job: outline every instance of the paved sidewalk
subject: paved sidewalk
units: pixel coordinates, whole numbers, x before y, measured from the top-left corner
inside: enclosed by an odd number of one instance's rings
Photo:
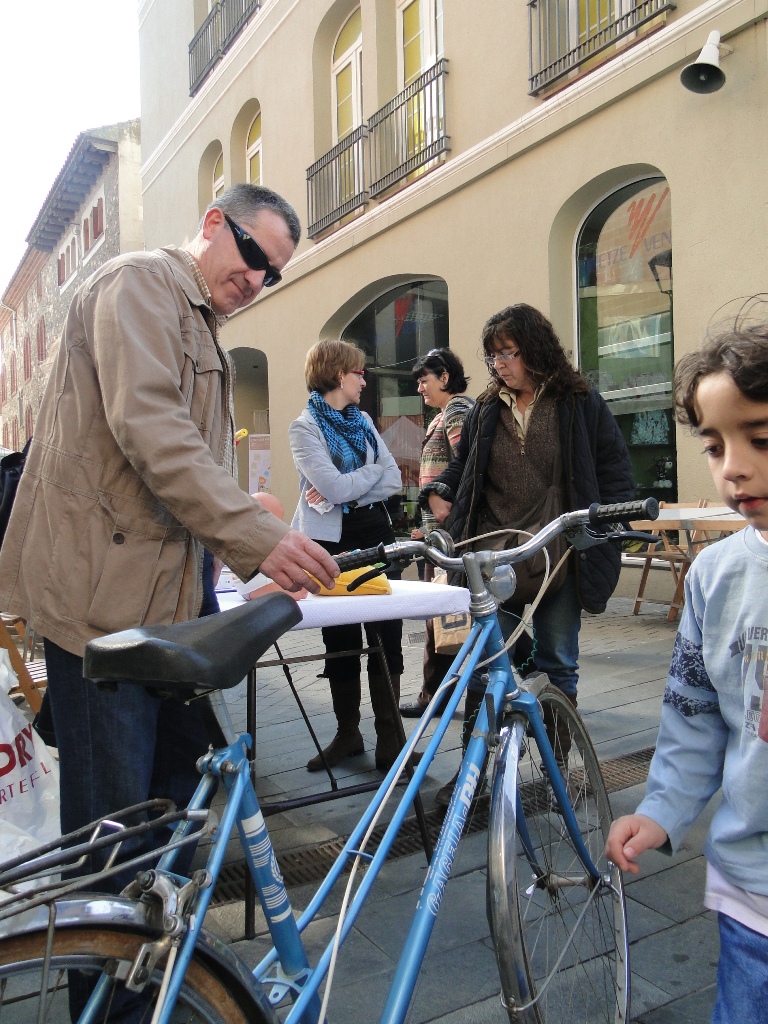
[[[640,877],[627,879],[633,991],[631,1020],[644,1024],[705,1024],[713,1006],[718,943],[716,917],[702,907],[704,864],[700,851],[709,816],[688,835],[684,848],[673,859],[656,853],[645,856]],[[579,706],[601,760],[624,756],[654,745],[675,626],[666,622],[666,608],[647,604],[638,618],[631,614],[632,601],[616,598],[603,616],[585,617],[582,630]],[[485,913],[485,832],[463,839],[408,1020],[412,1024],[437,1020],[443,1024],[505,1024],[507,1017],[498,1000],[499,984]],[[388,861],[339,961],[329,1009],[331,1024],[374,1024],[378,1021],[427,864],[422,852]],[[269,668],[258,672],[258,721],[256,747],[261,800],[298,796],[327,789],[327,778],[307,773],[305,764],[315,751],[281,669]],[[366,794],[274,815],[268,822],[278,855],[310,856],[323,844],[348,835],[370,797]],[[293,667],[293,678],[321,742],[326,744],[335,731],[326,679],[317,677],[322,661]],[[243,941],[243,905],[236,902],[213,908],[208,919],[250,965],[256,964],[270,945],[262,925],[255,941]],[[457,715],[422,789],[425,807],[431,810],[434,793],[458,768],[460,723]],[[367,753],[346,762],[337,772],[340,785],[378,779],[373,763],[374,731],[369,699],[364,695],[362,728]],[[403,697],[415,696],[420,684],[423,622],[405,621]],[[305,932],[311,957],[332,935],[342,891],[334,891],[320,917]],[[285,657],[315,653],[320,649],[319,632],[309,631],[284,637],[280,646]],[[633,810],[644,792],[641,784],[611,795],[615,815]],[[305,907],[318,885],[314,882],[289,889],[296,909]],[[231,704],[238,726],[243,727],[245,695],[236,693]]]

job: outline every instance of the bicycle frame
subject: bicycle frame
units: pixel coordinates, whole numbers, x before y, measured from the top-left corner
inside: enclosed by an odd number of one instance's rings
[[[203,808],[217,777],[223,781],[228,797],[205,869],[207,883],[200,888],[188,918],[190,923],[175,960],[157,1024],[168,1024],[205,916],[222,863],[229,835],[236,825],[275,947],[252,972],[255,979],[270,990],[270,1002],[279,1003],[290,990],[295,1001],[286,1017],[286,1024],[317,1024],[320,1011],[319,988],[327,973],[335,944],[331,940],[314,968],[310,967],[300,937],[351,860],[361,856],[369,864],[340,927],[339,946],[351,931],[463,696],[470,677],[480,660],[503,651],[504,640],[494,611],[479,615],[446,678],[458,673],[458,681],[374,855],[360,853],[359,847],[400,775],[400,769],[416,741],[413,737],[396,761],[304,913],[296,922],[249,775],[248,754],[252,739],[244,733],[228,746],[201,758],[202,779],[189,808]],[[401,1024],[405,1020],[436,919],[488,751],[496,744],[496,726],[509,712],[526,718],[536,739],[566,826],[576,845],[586,872],[596,880],[600,877],[585,848],[534,697],[518,687],[505,655],[490,665],[488,687],[430,863],[381,1018],[381,1024]],[[517,828],[534,871],[537,862],[527,835],[524,815],[517,796]],[[79,1024],[88,1024],[95,1019],[100,996],[97,988]],[[176,850],[162,855],[157,872],[172,871]],[[194,823],[180,822],[173,841],[189,833]],[[489,731],[486,702],[491,698],[494,720]],[[508,786],[515,787],[514,773],[509,773]]]
[[[178,945],[169,959],[153,1024],[168,1024],[196,946],[233,827],[237,826],[248,866],[275,946],[252,972],[253,979],[269,991],[268,1000],[276,1006],[289,992],[294,1000],[284,1024],[317,1024],[322,1014],[319,990],[340,946],[353,928],[469,683],[483,656],[489,664],[487,687],[426,876],[379,1024],[404,1024],[461,837],[489,754],[498,744],[497,729],[508,715],[525,724],[534,736],[550,786],[590,888],[604,881],[587,851],[547,734],[537,698],[518,686],[508,658],[494,600],[482,572],[503,563],[504,552],[483,553],[462,558],[471,594],[472,628],[437,694],[368,806],[305,912],[296,921],[250,777],[248,757],[252,742],[247,734],[235,737],[230,724],[224,729],[228,745],[202,757],[199,764],[203,777],[187,809],[198,812],[206,806],[217,778],[223,781],[228,797],[204,871],[197,871],[178,893],[170,891]],[[354,872],[362,859],[368,866],[331,940],[314,968],[310,967],[300,934],[309,925],[351,860]],[[365,845],[412,752],[431,721],[436,726],[374,854],[365,853]],[[514,807],[516,830],[535,876],[545,874],[537,863],[517,787],[516,771],[508,771],[503,778],[504,805]],[[102,991],[108,980],[105,974],[97,985],[78,1024],[91,1024],[96,1020]],[[152,886],[158,876],[172,875],[178,848],[162,853],[156,871],[144,875]],[[190,835],[197,822],[181,821],[175,828],[172,844]],[[454,676],[458,681],[438,721],[434,710]],[[586,521],[587,513],[570,513],[560,519],[576,526]],[[536,539],[541,547],[556,530],[556,523],[544,529]],[[533,540],[513,552],[534,553]],[[211,696],[214,706],[225,707],[221,693]],[[443,564],[462,562],[442,555]]]

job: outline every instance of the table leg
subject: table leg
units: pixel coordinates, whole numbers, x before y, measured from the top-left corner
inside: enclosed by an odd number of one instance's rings
[[[368,627],[373,642],[371,652],[375,651],[379,661],[380,672],[386,683],[387,692],[397,733],[402,747],[407,743],[398,704],[393,691],[391,678],[379,630],[375,623],[370,623]],[[427,826],[421,795],[417,792],[414,801],[414,808],[427,860],[431,861],[433,850]],[[405,763],[405,771],[409,779],[413,777],[413,769],[408,759]]]

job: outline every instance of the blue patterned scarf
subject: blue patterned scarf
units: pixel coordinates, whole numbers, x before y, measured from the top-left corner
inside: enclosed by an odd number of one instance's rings
[[[378,457],[378,446],[375,435],[357,405],[351,404],[341,411],[333,409],[317,391],[312,391],[308,401],[308,408],[318,425],[328,446],[333,463],[341,473],[348,473],[365,465],[367,453],[366,442],[372,447],[375,461]]]

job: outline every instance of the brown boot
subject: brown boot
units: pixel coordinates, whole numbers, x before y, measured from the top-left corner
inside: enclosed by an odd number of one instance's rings
[[[337,719],[337,731],[335,737],[323,752],[328,767],[334,767],[347,757],[358,756],[364,752],[364,741],[359,729],[360,716],[361,685],[359,676],[348,679],[330,681],[333,708]],[[319,754],[307,762],[307,770],[311,772],[321,771],[326,768]]]
[[[467,690],[465,698],[464,717],[462,729],[462,759],[466,752],[478,714],[484,698],[484,694],[474,690]],[[458,771],[451,780],[439,789],[435,797],[435,803],[439,806],[448,808],[458,777]],[[485,770],[487,763],[487,758],[476,790],[475,799],[479,796],[485,785]]]
[[[377,738],[375,753],[376,768],[386,774],[392,766],[404,744],[401,734],[402,724],[395,718],[385,678],[381,674],[369,671],[368,680]],[[397,675],[390,675],[396,709],[399,700],[401,676]]]

